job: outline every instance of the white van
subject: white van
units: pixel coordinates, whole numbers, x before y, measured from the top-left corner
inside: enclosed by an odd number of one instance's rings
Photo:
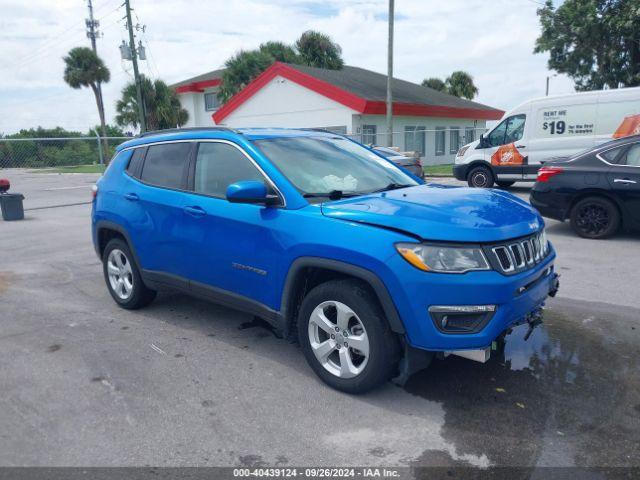
[[[460,148],[455,159],[454,174],[457,179],[466,180],[471,187],[491,187],[496,183],[502,187],[507,187],[518,181],[535,181],[540,165],[551,158],[569,156],[612,139],[640,133],[640,87],[585,92],[545,97],[528,101],[506,113],[500,123],[478,140]]]

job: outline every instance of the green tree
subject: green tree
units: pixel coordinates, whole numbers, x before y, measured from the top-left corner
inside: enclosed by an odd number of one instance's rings
[[[472,99],[478,94],[478,90],[473,81],[473,77],[465,71],[455,71],[445,80],[446,92],[452,95],[462,98]]]
[[[341,47],[332,41],[329,36],[316,31],[307,31],[301,35],[293,47],[280,42],[271,41],[261,44],[258,49],[238,52],[225,62],[225,70],[222,76],[222,82],[218,96],[224,103],[243,88],[276,61],[332,69],[339,69],[343,67],[344,63],[341,57]]]
[[[422,85],[423,86],[439,91],[447,93],[446,92],[447,88],[446,87],[445,82],[438,78],[432,77],[427,79],[423,80]]]
[[[637,0],[567,0],[556,9],[551,0],[547,0],[544,6],[537,11],[542,31],[536,42],[534,52],[538,53],[549,52],[548,68],[566,74],[573,79],[577,90],[589,90],[640,85],[640,5]]]
[[[343,68],[344,62],[341,55],[342,51],[341,47],[336,43],[327,35],[320,32],[310,30],[303,33],[297,41],[295,45],[302,63],[309,66],[328,69],[337,70]]]
[[[226,101],[241,90],[256,77],[276,61],[268,52],[259,50],[252,50],[250,51],[240,51],[225,62],[225,70],[222,76],[222,82],[219,91],[218,96],[224,103]]]
[[[106,137],[106,124],[102,98],[100,94],[99,85],[102,83],[107,83],[110,79],[110,71],[92,49],[85,47],[74,47],[63,59],[65,64],[64,77],[64,81],[71,87],[75,89],[79,89],[83,87],[90,87],[94,94],[99,114],[102,136]],[[106,140],[103,140],[105,147],[105,152],[107,147]]]
[[[261,52],[269,55],[276,61],[287,63],[300,63],[300,59],[294,48],[281,42],[274,41],[270,41],[260,45],[259,50]]]
[[[141,74],[141,87],[146,121],[148,130],[159,130],[178,127],[184,125],[188,119],[188,112],[182,107],[174,90],[161,80],[153,81]],[[135,82],[131,82],[125,86],[122,92],[122,98],[116,102],[116,123],[122,127],[131,126],[135,128],[139,127],[138,105]]]

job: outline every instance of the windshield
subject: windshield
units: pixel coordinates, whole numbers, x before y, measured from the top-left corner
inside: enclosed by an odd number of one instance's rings
[[[366,193],[405,186],[416,186],[418,182],[387,161],[362,146],[342,137],[293,137],[262,139],[254,142],[296,187],[303,195],[336,198],[349,195]]]

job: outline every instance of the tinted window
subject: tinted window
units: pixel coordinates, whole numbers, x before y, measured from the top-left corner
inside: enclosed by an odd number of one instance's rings
[[[140,170],[144,156],[144,152],[145,148],[138,148],[134,150],[127,167],[127,172],[132,176],[139,178],[140,174]]]
[[[635,143],[637,144],[632,145],[626,153],[625,158],[618,163],[622,164],[632,166],[640,167],[640,143]]]
[[[619,155],[623,147],[617,147],[619,148],[614,148],[603,152],[599,155],[603,158],[609,163],[613,164],[618,162],[616,160]]]
[[[265,179],[259,171],[247,157],[236,147],[223,143],[201,143],[199,146],[196,161],[194,183],[194,192],[225,198],[228,185],[237,181],[254,180],[262,181],[266,184]]]
[[[148,148],[143,167],[141,178],[143,181],[153,185],[177,189],[181,187],[183,173],[185,164],[187,160],[190,144],[188,143],[175,143],[152,146]]]

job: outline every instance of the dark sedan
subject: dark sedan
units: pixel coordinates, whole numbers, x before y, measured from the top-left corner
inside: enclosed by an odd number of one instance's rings
[[[530,202],[544,216],[562,221],[569,219],[572,227],[577,234],[586,238],[603,238],[613,235],[622,227],[628,230],[640,228],[640,135],[635,135],[608,142],[569,158],[547,162],[538,172],[537,180],[531,192]]]

